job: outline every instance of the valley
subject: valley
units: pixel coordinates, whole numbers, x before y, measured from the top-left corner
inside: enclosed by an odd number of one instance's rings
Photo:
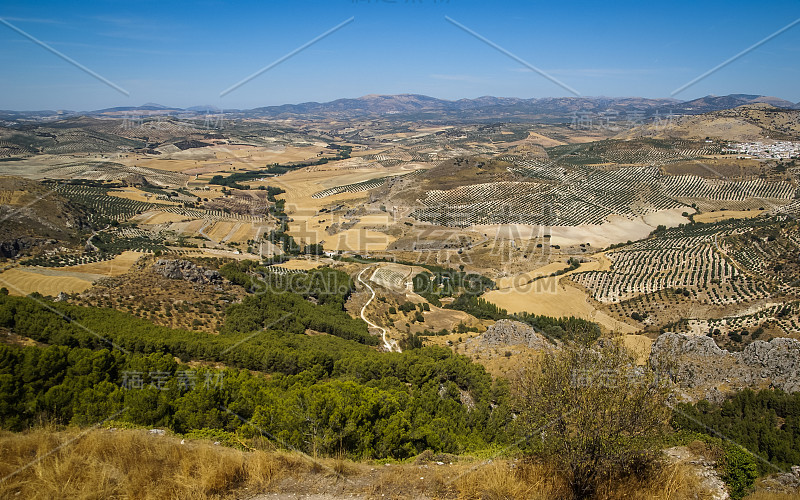
[[[361,483],[342,492],[379,491],[364,464],[395,465],[405,478],[425,453],[502,456],[507,469],[527,449],[516,448],[517,418],[528,418],[515,392],[531,366],[588,346],[624,363],[587,377],[601,380],[615,369],[664,367],[689,414],[755,389],[794,392],[799,385],[793,361],[800,338],[800,166],[791,148],[800,143],[799,110],[773,106],[757,96],[704,99],[662,124],[663,111],[679,101],[578,98],[519,102],[512,107],[484,101],[471,103],[482,113],[463,109],[464,103],[405,95],[371,96],[341,102],[231,111],[218,121],[188,110],[111,110],[49,119],[0,115],[0,358],[7,360],[8,399],[0,399],[0,424],[21,431],[45,414],[60,424],[88,425],[115,415],[105,428],[164,428],[190,442],[212,439],[270,462],[278,449],[324,459]],[[691,421],[668,436],[676,447],[702,442],[721,453],[734,453],[709,437],[686,437]],[[479,497],[473,483],[457,483],[430,494],[444,498]],[[26,393],[24,387],[40,356],[48,356],[56,367]],[[570,116],[613,113],[629,118],[600,127]],[[455,458],[439,474],[451,482],[468,467]],[[777,448],[768,464],[794,464],[791,450]],[[247,478],[236,484],[279,490],[278,483]],[[307,470],[296,492],[320,492]],[[411,495],[434,491],[425,487],[386,489]],[[118,385],[135,374],[136,390]],[[185,372],[207,383],[188,386]],[[225,388],[208,385],[224,375]],[[664,352],[680,365],[664,365]],[[715,363],[705,366],[701,357],[714,355]],[[502,475],[504,489],[515,481]]]

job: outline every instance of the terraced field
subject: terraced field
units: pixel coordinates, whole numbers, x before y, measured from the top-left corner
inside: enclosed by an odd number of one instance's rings
[[[701,319],[692,319],[677,325],[676,329],[699,334],[706,334],[710,332],[718,332],[723,334],[746,331],[748,335],[767,325],[776,325],[784,335],[791,336],[800,335],[800,302],[794,301],[787,303],[768,303],[756,311],[752,312],[719,318]]]

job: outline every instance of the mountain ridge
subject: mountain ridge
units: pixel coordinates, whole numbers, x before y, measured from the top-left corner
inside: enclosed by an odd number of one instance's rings
[[[395,115],[399,118],[430,119],[438,115],[442,118],[504,118],[531,119],[564,118],[579,113],[597,113],[633,111],[665,115],[672,114],[693,115],[733,108],[747,104],[764,103],[781,108],[798,109],[800,105],[777,97],[754,94],[732,94],[724,96],[710,95],[686,101],[668,98],[618,97],[597,96],[593,97],[540,97],[530,98],[486,96],[449,100],[419,94],[370,94],[354,98],[341,98],[324,102],[311,101],[241,109],[221,109],[208,105],[179,108],[149,102],[139,106],[120,106],[87,111],[47,110],[17,111],[0,109],[0,119],[11,120],[18,119],[75,116],[113,116],[126,113],[165,114],[193,114],[222,113],[264,118],[358,118],[376,116]]]

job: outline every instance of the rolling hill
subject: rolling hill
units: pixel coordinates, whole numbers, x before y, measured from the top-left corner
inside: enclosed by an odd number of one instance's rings
[[[682,139],[702,139],[707,137],[732,141],[755,141],[767,139],[778,140],[797,140],[800,136],[800,110],[776,107],[764,102],[758,102],[737,107],[691,116],[681,117],[666,125],[652,123],[637,127],[622,134],[620,138],[630,139],[644,137]]]

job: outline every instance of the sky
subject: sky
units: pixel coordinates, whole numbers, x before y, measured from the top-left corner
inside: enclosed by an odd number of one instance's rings
[[[710,94],[744,93],[777,96],[797,103],[800,99],[800,4],[797,0],[750,3],[732,1],[618,2],[571,2],[431,0],[364,0],[220,2],[212,1],[115,1],[69,2],[4,0],[0,5],[0,110],[88,110],[153,103],[177,107],[206,106],[233,109],[357,97],[369,94],[422,94],[445,99],[473,98],[487,95],[525,98],[571,96],[633,96],[687,100]],[[742,52],[747,52],[677,93],[683,86]],[[221,96],[227,90],[266,67],[262,73]],[[751,46],[773,35],[771,39],[748,51]],[[775,34],[797,20],[798,24]]]

